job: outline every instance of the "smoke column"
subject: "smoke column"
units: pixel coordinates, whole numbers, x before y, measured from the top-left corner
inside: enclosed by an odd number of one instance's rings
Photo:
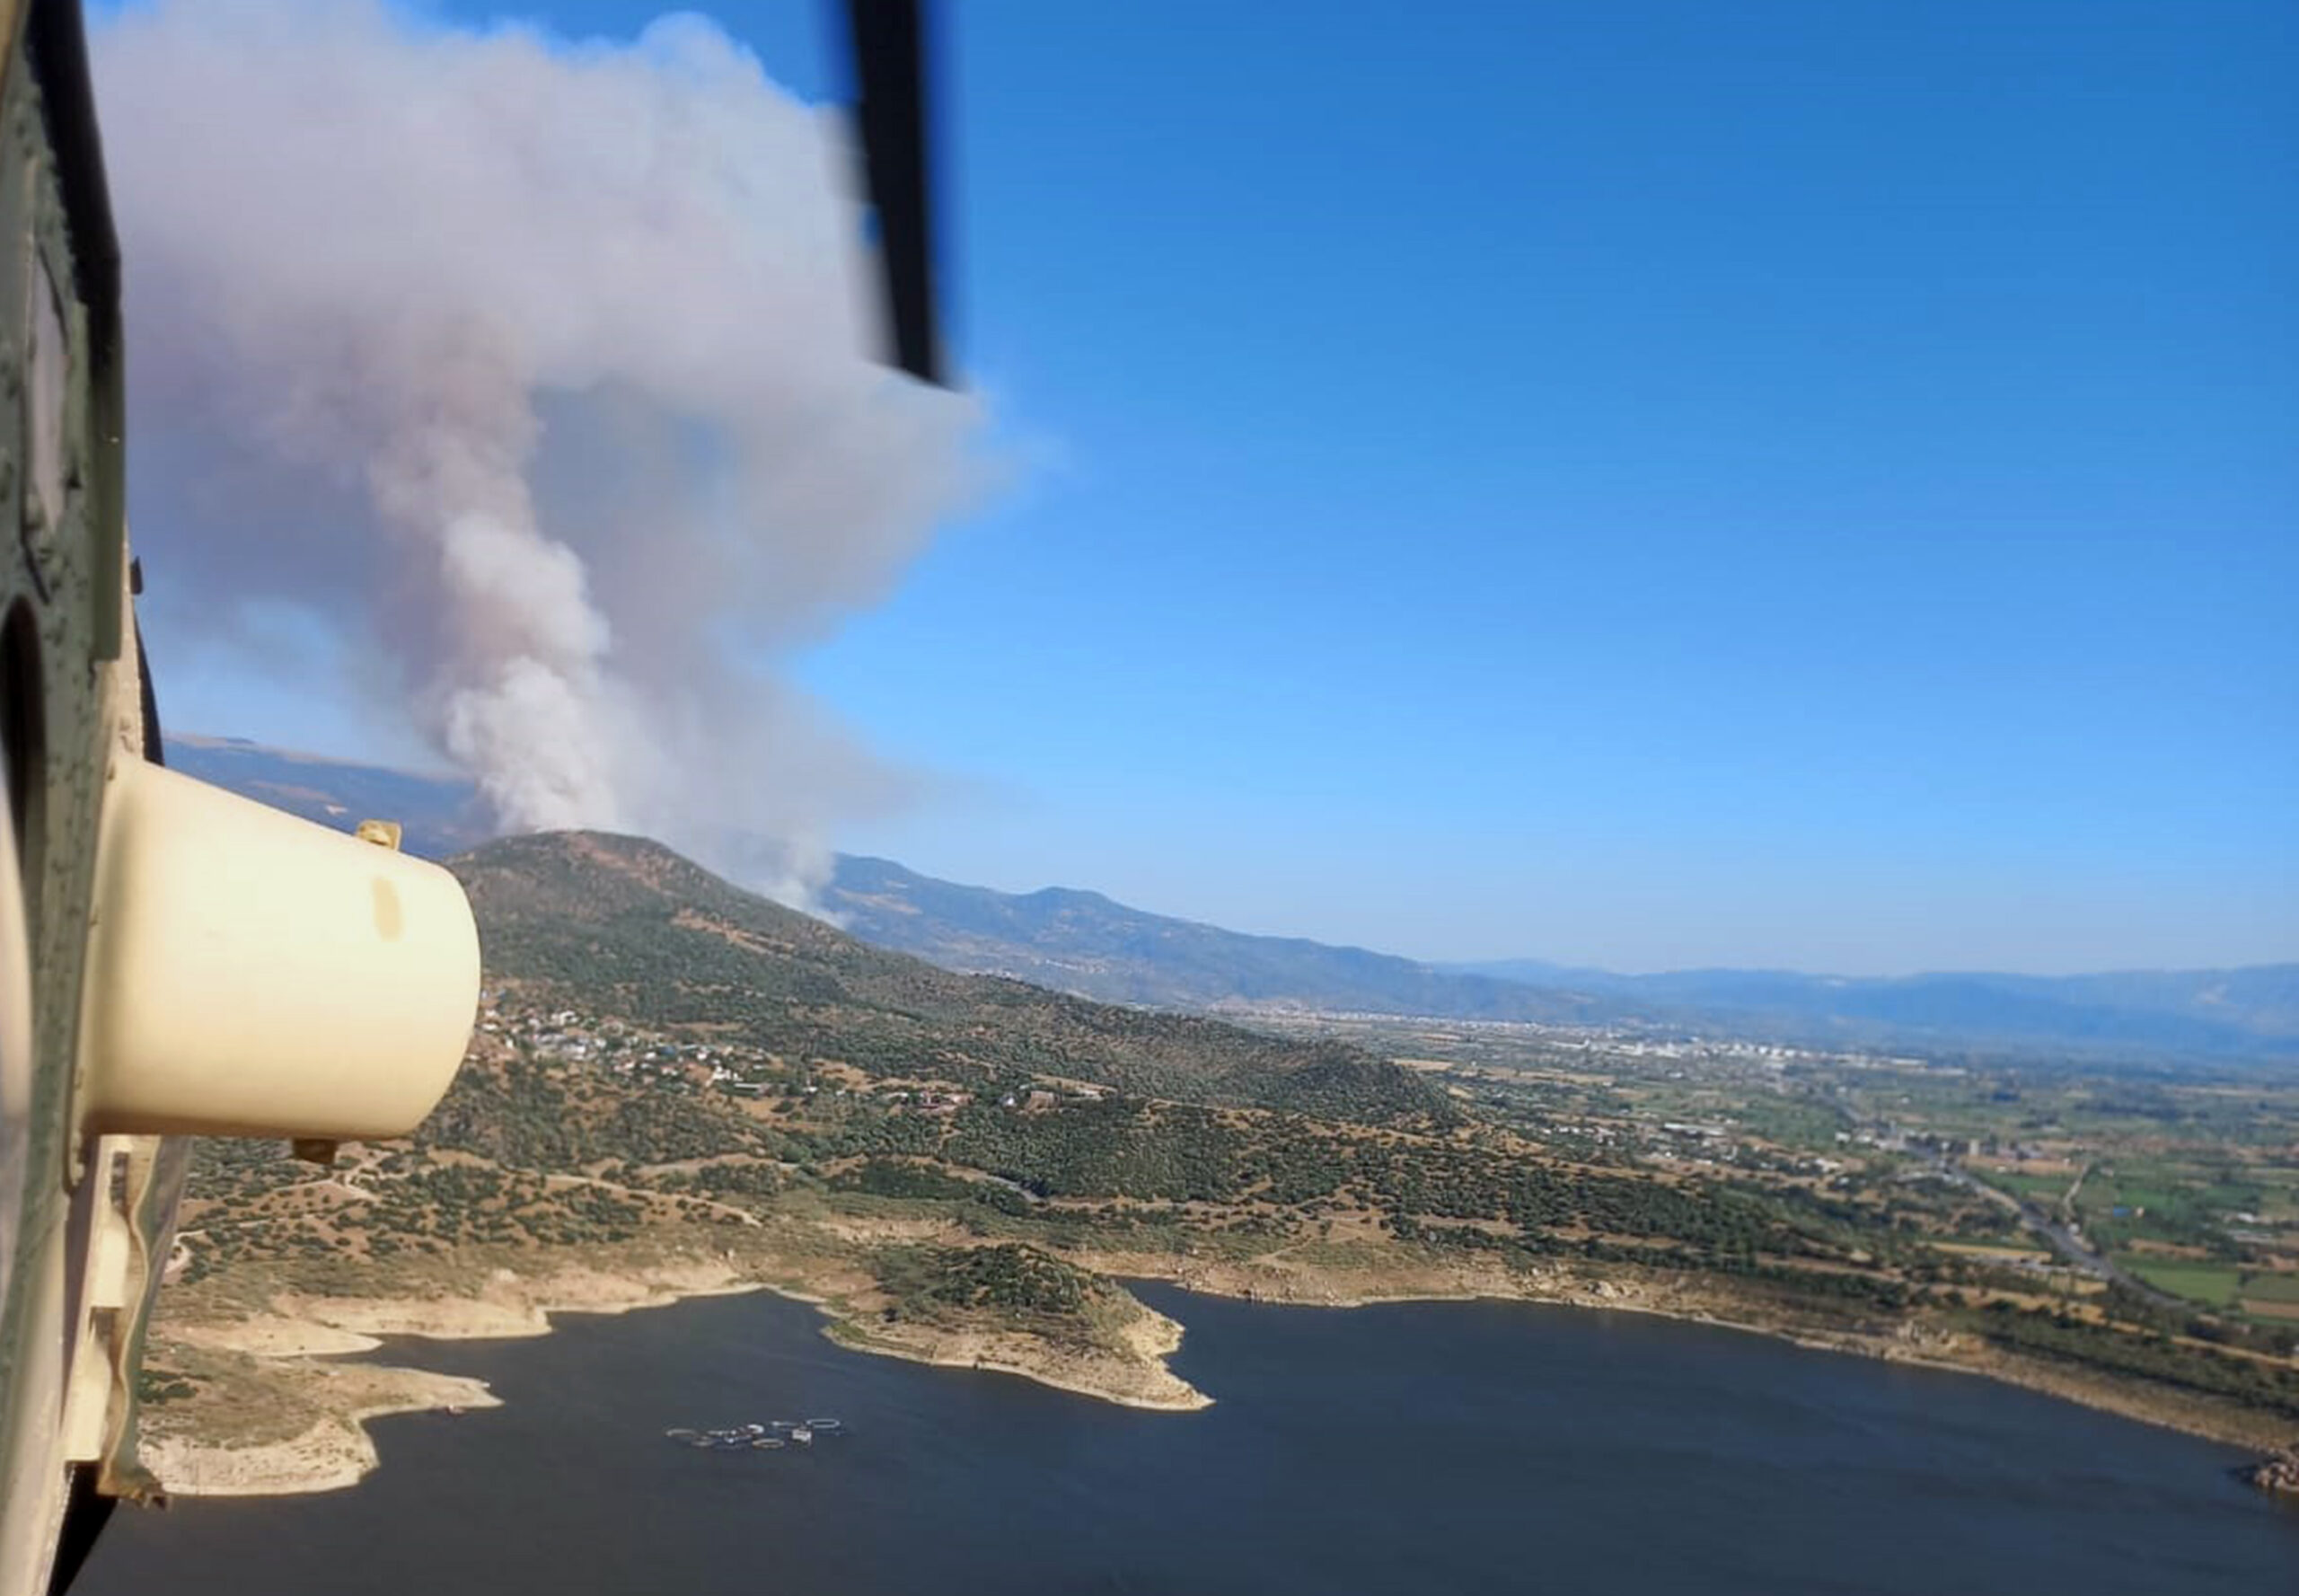
[[[126,251],[134,533],[169,602],[221,626],[267,603],[319,616],[374,665],[368,687],[474,776],[507,825],[645,830],[793,898],[820,872],[830,818],[903,800],[908,779],[859,747],[774,671],[778,662],[882,596],[943,518],[980,491],[979,407],[869,365],[859,216],[841,120],[776,88],[753,58],[703,18],[665,17],[631,43],[568,42],[522,25],[464,31],[358,0],[172,0],[103,21],[92,41],[113,199]]]

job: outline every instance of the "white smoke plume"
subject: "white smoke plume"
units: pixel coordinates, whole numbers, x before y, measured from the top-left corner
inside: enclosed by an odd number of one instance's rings
[[[774,673],[778,661],[882,595],[943,518],[981,488],[978,406],[883,371],[864,358],[872,326],[845,123],[779,90],[751,56],[703,18],[665,17],[632,43],[568,42],[521,24],[466,31],[361,0],[172,0],[103,21],[92,40],[107,160],[127,265],[132,516],[158,601],[228,622],[235,609],[285,601],[324,616],[383,666],[373,680],[517,827],[603,826],[648,831],[790,897],[821,870],[830,818],[901,798],[905,778],[862,751]]]

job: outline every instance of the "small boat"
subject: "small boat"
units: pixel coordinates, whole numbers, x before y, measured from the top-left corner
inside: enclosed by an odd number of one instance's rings
[[[835,1432],[842,1427],[842,1421],[836,1418],[815,1418],[806,1422],[808,1428],[818,1433]]]
[[[810,1444],[814,1438],[814,1431],[804,1425],[798,1425],[790,1431],[788,1438],[791,1442],[803,1445]]]
[[[749,1444],[753,1450],[780,1450],[785,1448],[786,1442],[781,1439],[769,1436],[753,1439]]]

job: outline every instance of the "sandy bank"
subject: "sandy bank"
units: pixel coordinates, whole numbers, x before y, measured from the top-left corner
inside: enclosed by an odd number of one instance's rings
[[[1195,1411],[1213,1400],[1173,1372],[1167,1361],[1183,1342],[1183,1325],[1138,1301],[1105,1347],[1055,1343],[1030,1334],[884,1322],[867,1309],[869,1279],[848,1262],[820,1257],[795,1266],[788,1260],[658,1262],[624,1271],[586,1265],[526,1276],[498,1269],[473,1297],[348,1299],[282,1293],[267,1311],[244,1319],[167,1325],[172,1340],[242,1357],[317,1416],[303,1433],[247,1444],[205,1443],[183,1433],[201,1418],[196,1402],[163,1410],[145,1446],[145,1459],[169,1489],[193,1495],[253,1495],[334,1489],[353,1484],[377,1462],[362,1421],[385,1414],[496,1404],[480,1382],[423,1371],[336,1362],[339,1355],[372,1350],[385,1335],[446,1339],[542,1336],[556,1312],[621,1312],[706,1295],[766,1290],[814,1305],[825,1315],[824,1333],[851,1349],[934,1365],[1006,1371],[1061,1390],[1147,1410]],[[1764,1318],[1709,1281],[1610,1280],[1566,1268],[1514,1269],[1477,1259],[1451,1264],[1409,1257],[1367,1267],[1273,1256],[1249,1261],[1178,1258],[1169,1254],[1068,1254],[1070,1261],[1105,1275],[1162,1280],[1193,1292],[1267,1303],[1339,1308],[1414,1301],[1511,1301],[1643,1313],[1783,1338],[1800,1345],[1997,1380],[2136,1420],[2247,1448],[2268,1449],[2290,1440],[2288,1423],[2250,1408],[2007,1354],[1975,1338],[1906,1326],[1888,1336],[1814,1332]]]
[[[826,1332],[849,1349],[907,1359],[940,1367],[965,1367],[1018,1375],[1052,1388],[1128,1406],[1165,1411],[1194,1411],[1211,1406],[1212,1398],[1174,1374],[1164,1360],[1181,1345],[1184,1331],[1180,1323],[1143,1305],[1121,1333],[1122,1348],[1108,1350],[1061,1346],[1034,1336],[983,1331],[948,1330],[916,1326],[871,1326],[866,1330],[854,1321],[833,1321]]]
[[[284,1293],[273,1302],[280,1321],[352,1336],[370,1346],[383,1336],[414,1336],[433,1339],[496,1339],[546,1335],[556,1313],[613,1314],[667,1305],[690,1298],[762,1290],[762,1283],[727,1264],[698,1262],[633,1267],[628,1272],[578,1266],[532,1277],[498,1267],[475,1297],[355,1299]]]
[[[163,1318],[154,1329],[157,1343],[223,1354],[283,1411],[313,1410],[311,1426],[290,1438],[249,1442],[229,1438],[230,1418],[198,1400],[147,1410],[141,1457],[168,1492],[189,1495],[284,1495],[339,1489],[354,1484],[378,1463],[365,1420],[395,1414],[499,1405],[482,1381],[418,1369],[339,1362],[346,1355],[374,1351],[386,1336],[450,1339],[524,1337],[547,1334],[555,1312],[615,1313],[669,1304],[689,1297],[760,1289],[729,1266],[694,1261],[619,1272],[573,1266],[531,1277],[498,1268],[476,1295],[358,1299],[284,1292],[274,1298],[269,1311],[228,1320]],[[203,1440],[203,1433],[221,1430],[225,1439]]]
[[[1165,1254],[1096,1253],[1070,1260],[1105,1274],[1163,1281],[1194,1292],[1284,1306],[1346,1308],[1424,1301],[1504,1301],[1643,1314],[1764,1336],[1810,1350],[1853,1354],[2007,1383],[2143,1423],[2246,1449],[2270,1450],[2291,1441],[2292,1422],[2229,1400],[2092,1373],[2078,1367],[2014,1354],[1969,1336],[1940,1332],[1910,1323],[1889,1336],[1812,1332],[1752,1315],[1728,1292],[1701,1282],[1675,1284],[1591,1278],[1562,1269],[1516,1271],[1475,1259],[1456,1266],[1407,1260],[1390,1269],[1335,1268],[1275,1257],[1246,1263],[1176,1258]]]
[[[854,1349],[945,1367],[969,1367],[1012,1373],[1062,1390],[1136,1407],[1177,1411],[1206,1407],[1211,1399],[1173,1374],[1164,1361],[1182,1342],[1183,1327],[1138,1303],[1114,1349],[1062,1346],[1032,1335],[912,1325],[862,1327],[846,1312],[845,1295],[869,1282],[843,1265],[815,1269],[809,1278],[768,1280],[728,1264],[698,1261],[636,1266],[627,1272],[583,1265],[532,1276],[495,1269],[475,1296],[348,1298],[282,1292],[266,1312],[234,1319],[163,1320],[159,1340],[233,1357],[285,1404],[315,1410],[312,1425],[289,1438],[252,1442],[200,1438],[214,1413],[196,1400],[148,1414],[142,1458],[168,1491],[189,1495],[284,1495],[339,1489],[355,1484],[379,1461],[364,1420],[392,1414],[500,1405],[481,1381],[419,1370],[336,1361],[378,1348],[386,1336],[448,1340],[531,1337],[550,1333],[553,1314],[570,1312],[612,1314],[665,1306],[692,1297],[768,1291],[813,1305],[825,1316],[824,1334]]]
[[[209,1444],[183,1433],[146,1433],[141,1445],[143,1460],[170,1493],[189,1495],[266,1495],[334,1490],[355,1485],[379,1462],[365,1421],[393,1414],[500,1405],[482,1380],[418,1370],[356,1364],[321,1365],[313,1360],[282,1357],[280,1377],[304,1389],[325,1412],[307,1430],[288,1439],[251,1444]]]

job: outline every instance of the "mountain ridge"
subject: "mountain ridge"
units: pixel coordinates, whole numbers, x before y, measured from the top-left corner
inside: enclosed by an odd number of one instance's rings
[[[1916,1032],[1987,1034],[2176,1050],[2299,1053],[2299,963],[2190,970],[2129,970],[2055,976],[1964,970],[1928,971],[1903,976],[1858,977],[1770,970],[1697,969],[1626,976],[1594,970],[1572,970],[1572,980],[1610,996],[1710,1013],[1771,1017],[1772,1022],[1823,1012],[1851,1030],[1862,1022]],[[1445,966],[1489,973],[1544,968],[1536,960]]]
[[[1445,1095],[1413,1072],[1341,1042],[1289,1040],[1240,1029],[1207,1016],[1125,1009],[990,975],[956,973],[859,939],[826,922],[736,886],[656,842],[602,832],[552,832],[496,840],[449,860],[471,897],[490,976],[617,1007],[645,1024],[734,1036],[789,1059],[836,1058],[874,1074],[936,1071],[989,1085],[1043,1073],[1178,1100],[1450,1123],[1457,1113]]]
[[[948,966],[1056,985],[1105,1001],[1213,1010],[1255,1007],[1377,1010],[1455,1018],[1555,1023],[1592,1023],[1616,1017],[1577,993],[1536,988],[1481,974],[1452,974],[1401,956],[1299,938],[1258,936],[1132,908],[1098,893],[1054,886],[1017,895],[942,880],[882,859],[841,854],[821,898],[824,907],[865,939]]]
[[[1055,886],[1016,895],[942,880],[887,860],[841,855],[821,906],[865,940],[963,973],[1000,974],[1104,1001],[1221,1013],[1275,1009],[1400,1014],[1445,1019],[1708,1031],[1819,1045],[1949,1050],[1987,1046],[2251,1061],[2299,1059],[2299,963],[2198,971],[2129,970],[2064,977],[1943,971],[1898,977],[1848,977],[1773,970],[1704,969],[1636,976],[1530,959],[1439,964],[1303,938],[1254,935],[1133,908],[1093,890]],[[279,752],[242,739],[171,737],[170,760],[199,777],[339,828],[373,814],[403,821],[410,851],[438,858],[467,849],[494,834],[476,791],[467,780]]]
[[[823,902],[861,936],[955,967],[992,969],[1116,1001],[1224,1010],[1249,1006],[1378,1011],[1440,1018],[1757,1030],[1772,1039],[1831,1045],[2019,1045],[2251,1057],[2299,1056],[2299,964],[2231,970],[2133,972],[2062,977],[1949,972],[1901,977],[1849,977],[1732,969],[1636,975],[1516,960],[1474,966],[1433,965],[1300,939],[1258,937],[1136,910],[1095,895],[1056,900],[942,882],[885,860],[841,855]]]

